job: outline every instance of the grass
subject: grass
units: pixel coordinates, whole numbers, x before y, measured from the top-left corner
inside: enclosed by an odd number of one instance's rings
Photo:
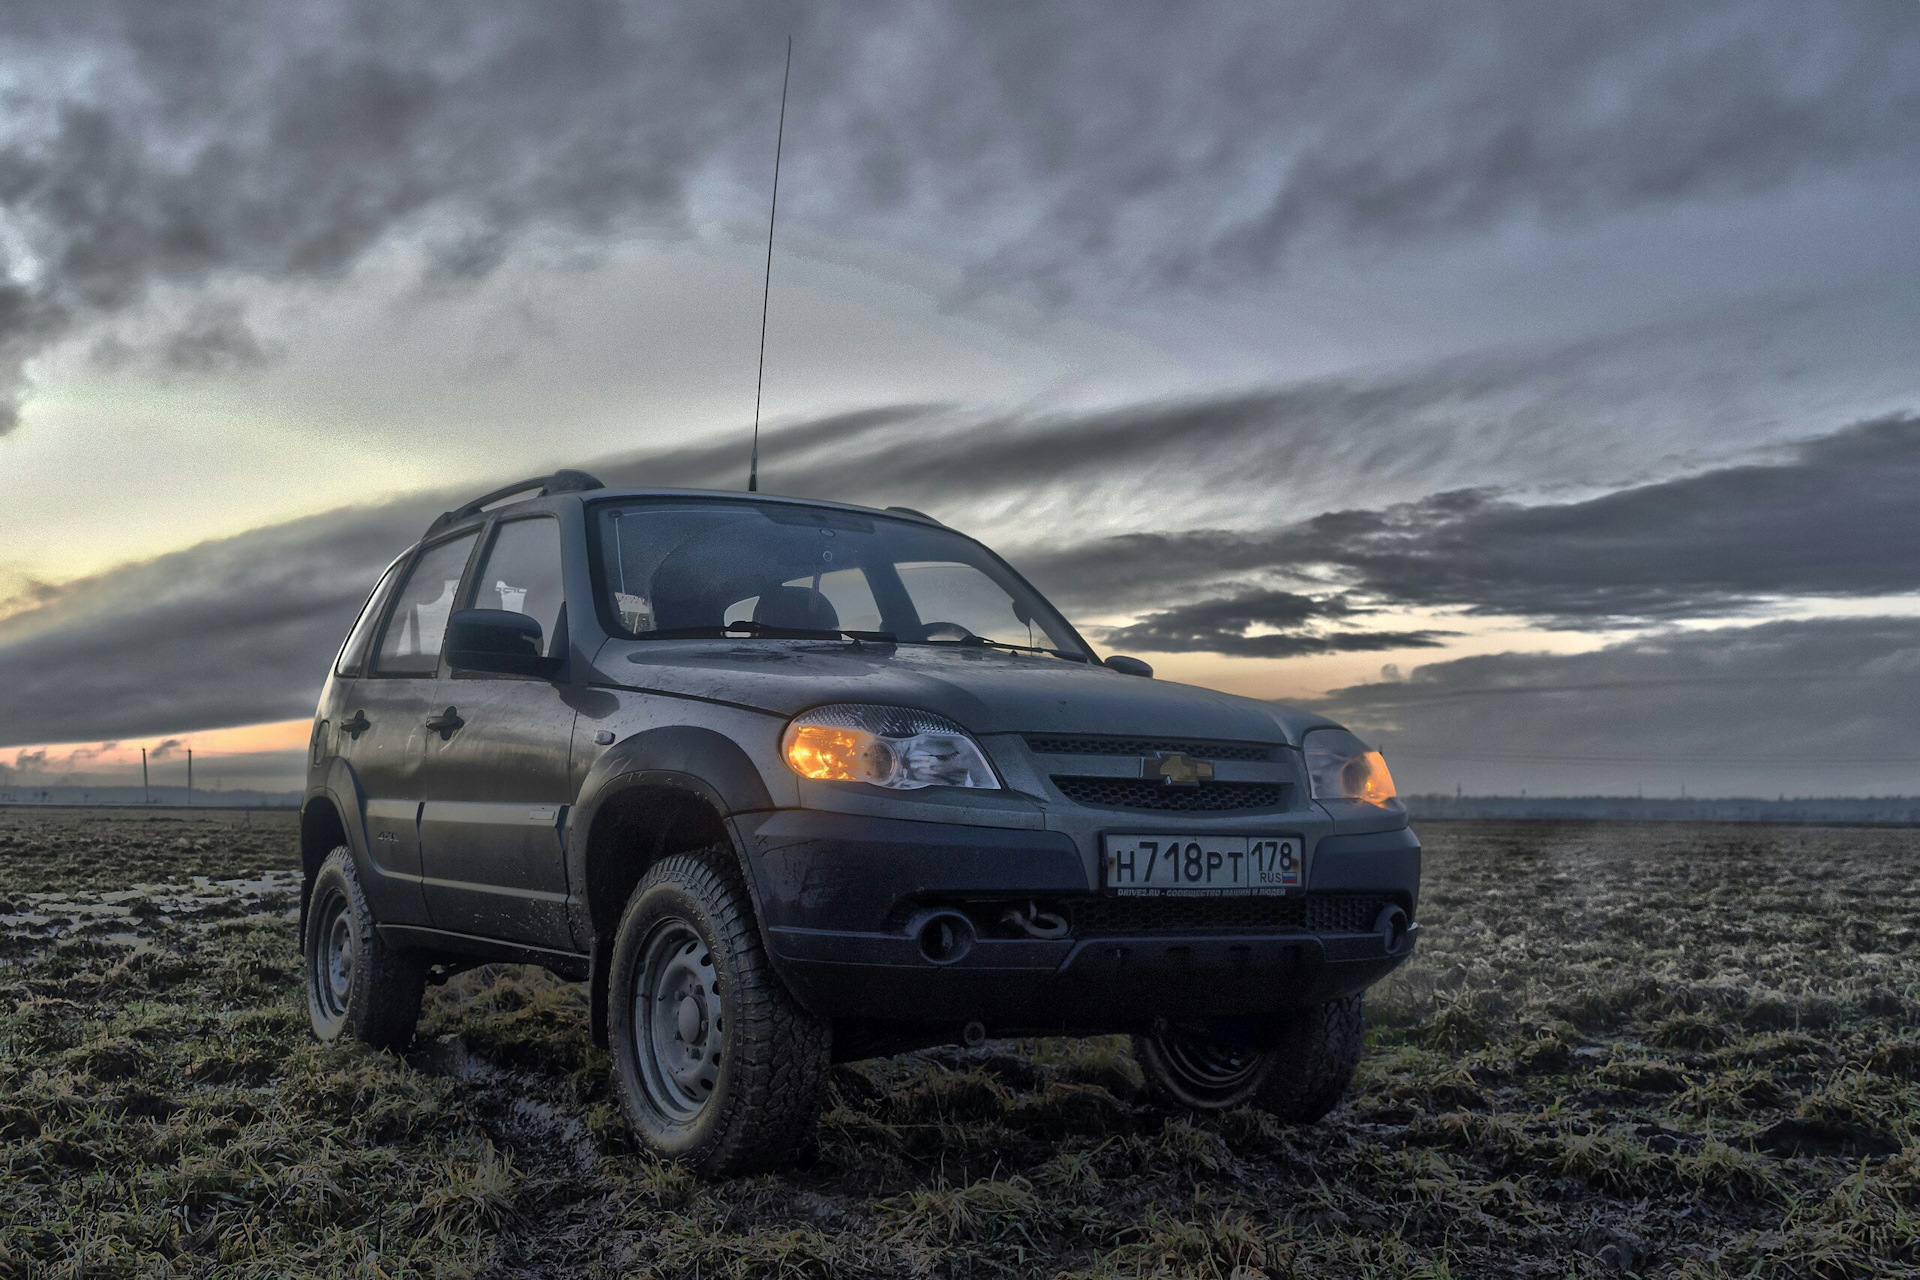
[[[475,970],[432,992],[415,1049],[406,1059],[310,1041],[297,984],[293,819],[287,815],[0,812],[0,1276],[1096,1276],[1100,1277],[1758,1275],[1920,1274],[1920,839],[1914,830],[1448,823],[1422,826],[1429,851],[1420,955],[1371,998],[1368,1054],[1351,1101],[1324,1124],[1292,1131],[1253,1111],[1196,1119],[1153,1107],[1121,1040],[1031,1041],[947,1049],[837,1068],[816,1158],[792,1174],[708,1186],[633,1149],[605,1087],[605,1056],[590,1045],[582,988],[511,966]]]

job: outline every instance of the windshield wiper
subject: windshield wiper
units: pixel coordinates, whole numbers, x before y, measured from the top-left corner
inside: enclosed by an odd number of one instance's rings
[[[889,632],[839,629],[783,627],[751,620],[740,620],[717,626],[702,626],[662,629],[639,633],[639,638],[673,639],[678,638],[725,638],[736,635],[788,639],[851,639],[857,642],[897,643],[896,637]]]
[[[999,641],[978,635],[970,635],[955,641],[936,641],[928,643],[954,643],[964,645],[990,647],[1007,651],[1037,653],[1042,653],[1068,660],[1085,663],[1087,659],[1081,655],[1042,646],[1022,645]]]

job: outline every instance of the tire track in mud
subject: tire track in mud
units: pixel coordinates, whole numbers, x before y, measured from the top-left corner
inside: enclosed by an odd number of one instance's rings
[[[417,1040],[406,1061],[419,1070],[458,1082],[469,1116],[509,1159],[516,1176],[515,1198],[480,1280],[532,1280],[539,1277],[575,1277],[581,1274],[583,1256],[603,1260],[614,1211],[600,1180],[603,1155],[583,1121],[567,1112],[568,1100],[540,1096],[551,1090],[537,1075],[498,1066],[474,1054],[460,1035],[443,1034]]]

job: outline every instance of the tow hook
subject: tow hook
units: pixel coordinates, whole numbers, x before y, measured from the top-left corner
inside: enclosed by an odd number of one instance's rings
[[[1040,939],[1057,939],[1067,936],[1069,928],[1067,920],[1061,915],[1041,910],[1036,903],[1030,902],[1023,907],[1017,906],[1008,909],[1001,917],[1001,923],[1016,929],[1030,937]]]

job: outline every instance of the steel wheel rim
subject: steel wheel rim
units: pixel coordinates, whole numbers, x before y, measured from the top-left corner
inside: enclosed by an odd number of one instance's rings
[[[724,1049],[724,1018],[720,995],[720,982],[710,949],[690,922],[673,917],[656,924],[640,951],[634,981],[633,1038],[642,1083],[649,1100],[662,1115],[679,1124],[691,1123],[706,1108],[718,1083]]]
[[[1217,1093],[1228,1093],[1250,1080],[1261,1064],[1261,1055],[1254,1051],[1239,1050],[1199,1039],[1161,1035],[1159,1046],[1168,1063],[1181,1078],[1194,1088]]]
[[[349,1005],[356,957],[351,919],[342,896],[328,895],[321,907],[315,935],[317,944],[312,958],[311,984],[319,1008],[329,1021],[344,1019]]]

